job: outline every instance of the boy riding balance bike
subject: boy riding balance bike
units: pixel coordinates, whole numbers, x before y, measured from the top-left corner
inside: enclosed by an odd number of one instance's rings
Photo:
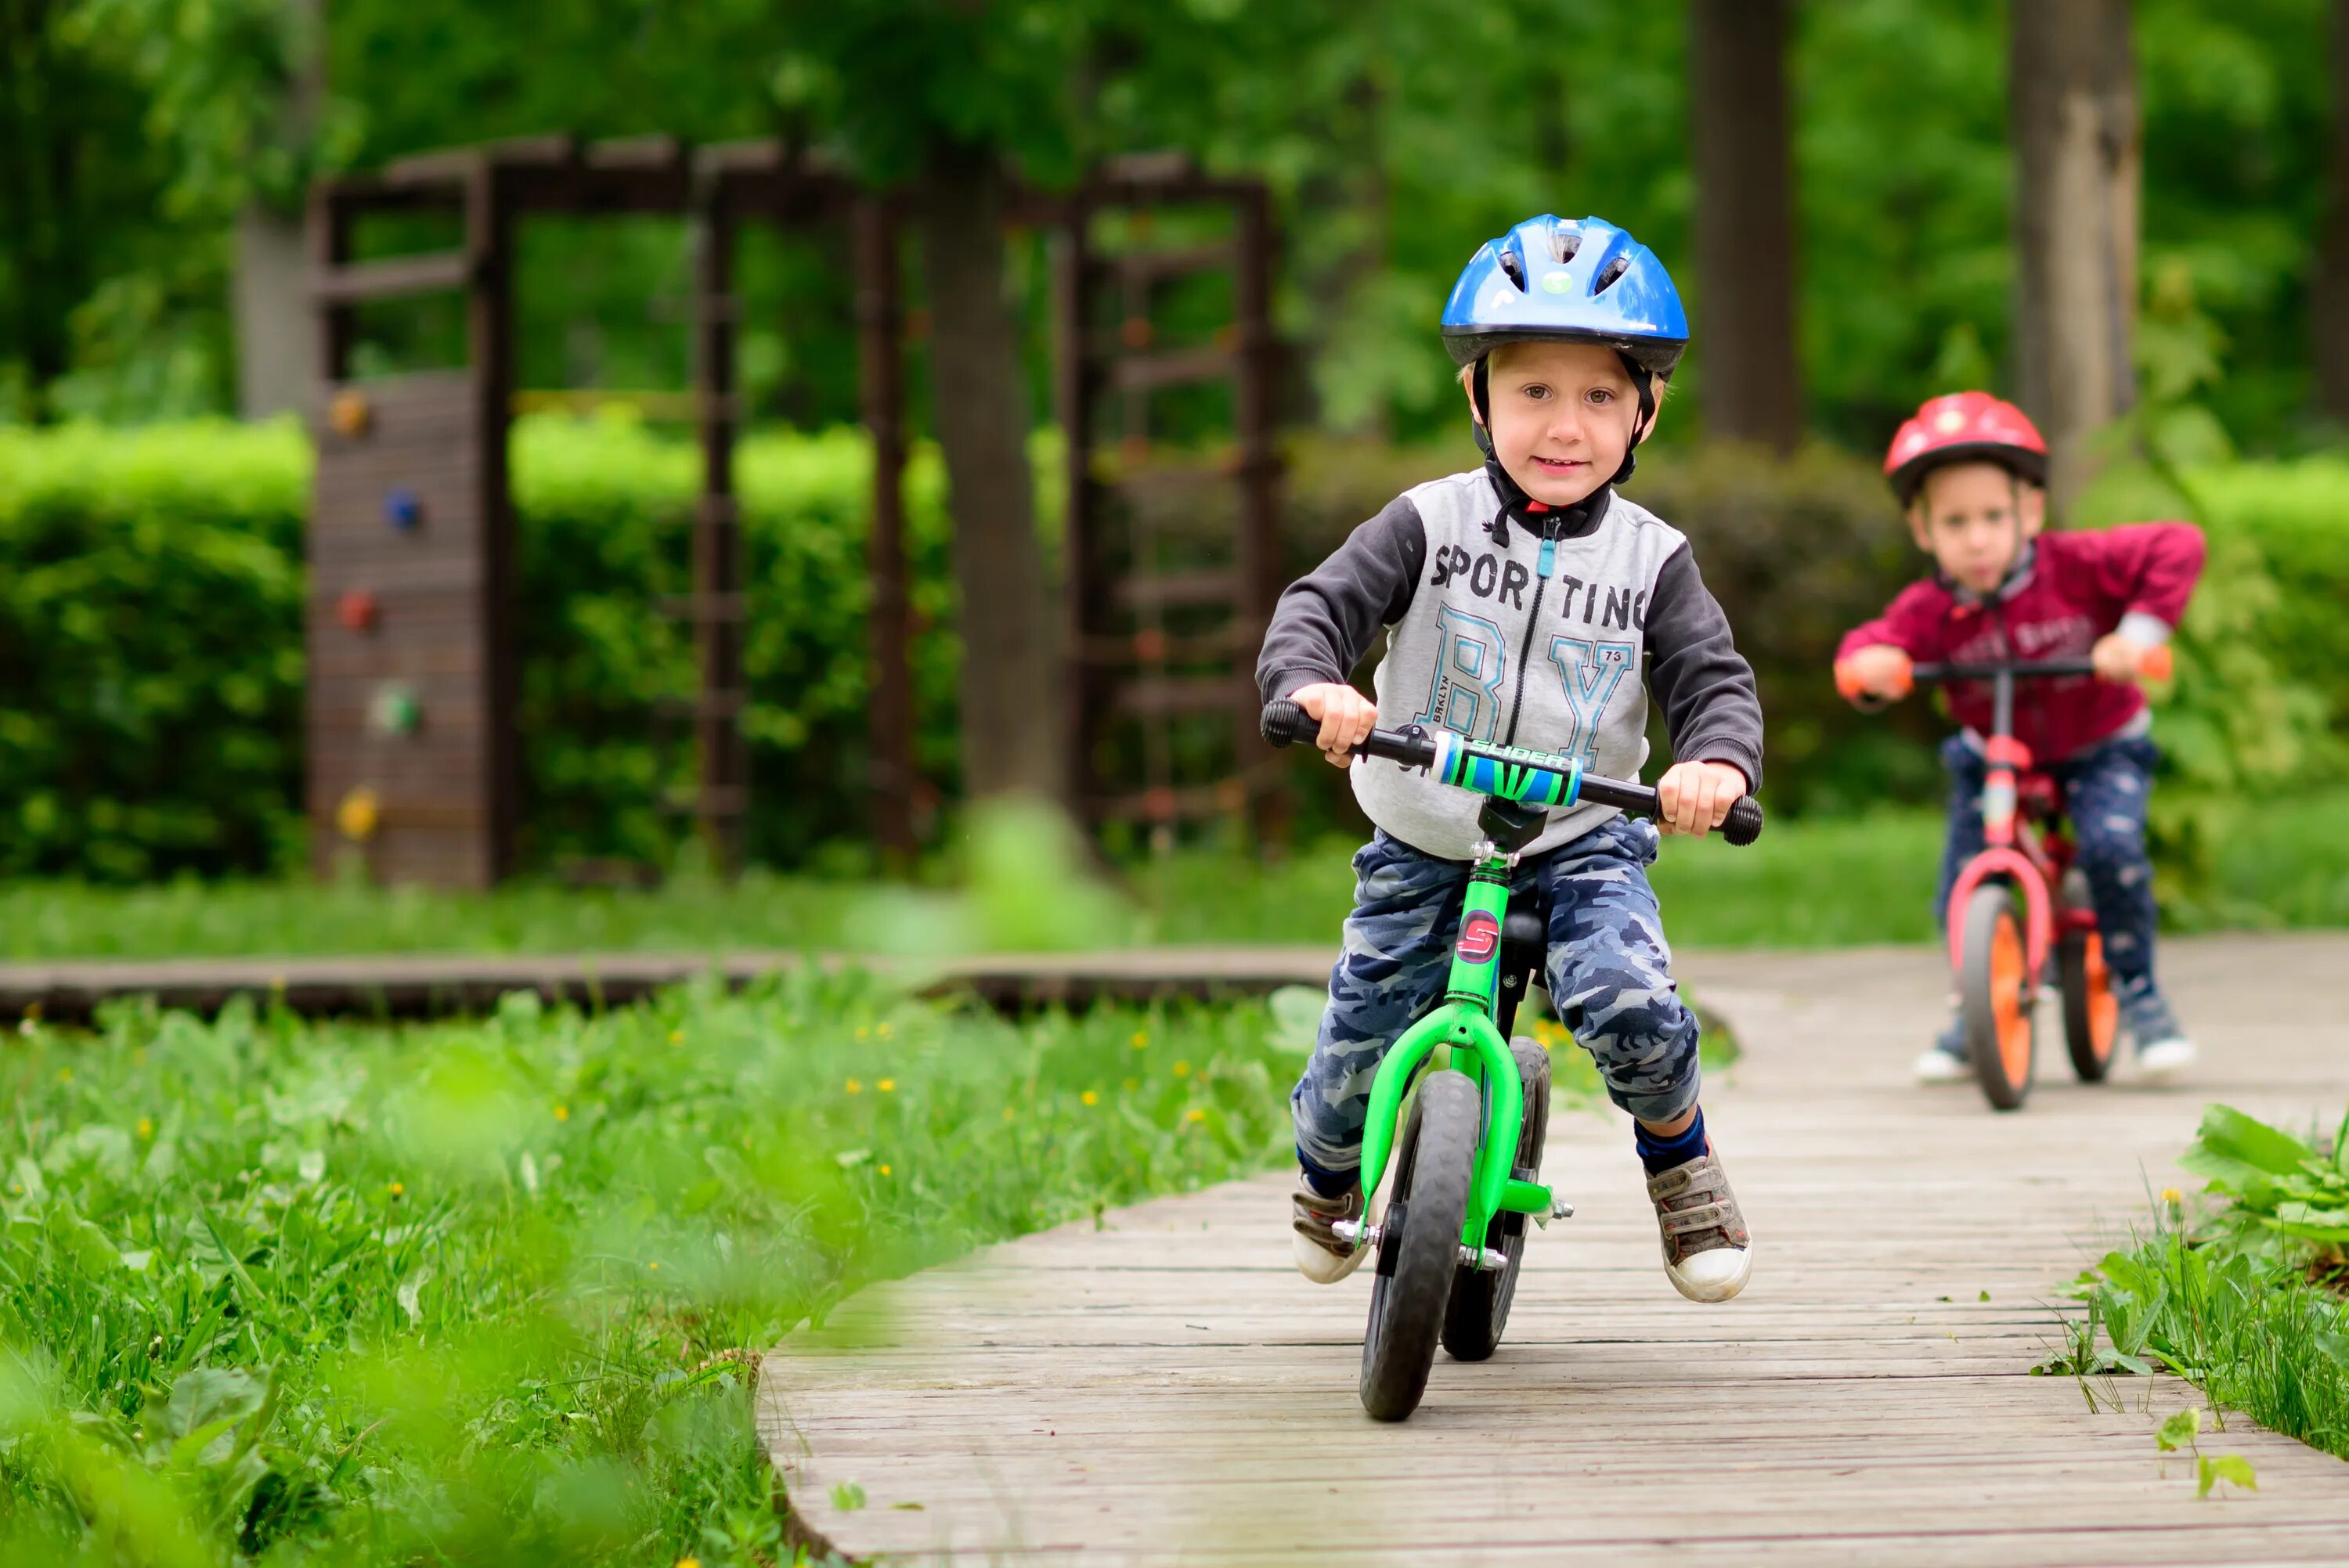
[[[1940,681],[1961,731],[1941,748],[1951,779],[1948,831],[1935,908],[1950,942],[1955,986],[1953,1020],[1914,1066],[1921,1082],[1976,1081],[2000,1109],[2020,1106],[2032,1080],[2033,1006],[2050,951],[2057,957],[2074,1068],[2089,1082],[2106,1076],[2118,1032],[2132,1037],[2140,1078],[2174,1078],[2196,1055],[2155,980],[2156,904],[2144,831],[2157,754],[2139,680],[2167,674],[2168,640],[2203,566],[2201,533],[2187,522],[2140,523],[2101,531],[2044,533],[2046,445],[2022,411],[1982,392],[1931,398],[1898,431],[1884,465],[1915,539],[1937,571],[1901,592],[1881,617],[1847,634],[1836,658],[1837,690],[1863,707],[1901,698],[1920,680]]]
[[[1535,903],[1555,1010],[1596,1060],[1611,1099],[1632,1116],[1671,1284],[1691,1300],[1727,1301],[1748,1279],[1752,1241],[1698,1107],[1697,1021],[1678,996],[1647,868],[1658,851],[1657,830],[1593,787],[1593,775],[1635,778],[1645,761],[1649,694],[1661,705],[1677,759],[1655,787],[1653,813],[1670,831],[1717,829],[1761,781],[1762,719],[1754,678],[1680,531],[1619,494],[1689,335],[1680,300],[1661,263],[1612,223],[1541,216],[1480,248],[1455,284],[1442,320],[1485,463],[1399,496],[1278,601],[1257,669],[1270,735],[1309,739],[1342,768],[1377,833],[1353,860],[1359,884],[1311,1060],[1291,1097],[1301,1173],[1291,1201],[1295,1260],[1309,1280],[1335,1284],[1376,1250],[1381,1272],[1361,1391],[1373,1416],[1400,1419],[1418,1403],[1436,1342],[1417,1295],[1412,1333],[1380,1326],[1396,1310],[1403,1250],[1450,1282],[1462,1246],[1494,1251],[1489,1226],[1538,1209],[1528,1154],[1499,1124],[1541,1069],[1514,1061],[1493,1030],[1450,1023],[1407,1036],[1416,1019],[1447,997],[1475,1007],[1508,897]],[[1418,1047],[1458,1026],[1454,1068],[1423,1086],[1398,1171],[1397,1193],[1419,1191],[1419,1149],[1448,1150],[1443,1249],[1420,1253],[1421,1223],[1369,1225],[1366,1205]],[[1479,792],[1535,804],[1516,818],[1444,781],[1455,766],[1510,769]],[[1455,1355],[1490,1355],[1506,1297],[1449,1343]],[[1389,638],[1368,699],[1347,678],[1382,627]],[[1472,1188],[1459,1141],[1472,1123],[1485,1140]],[[1421,738],[1371,742],[1378,716]],[[1413,1057],[1385,1069],[1399,1037],[1413,1040]]]

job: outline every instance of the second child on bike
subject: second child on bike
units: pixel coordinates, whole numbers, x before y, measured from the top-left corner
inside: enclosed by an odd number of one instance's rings
[[[1380,719],[1579,757],[1594,773],[1634,779],[1645,760],[1649,692],[1662,707],[1677,760],[1658,783],[1668,829],[1705,832],[1760,782],[1763,728],[1755,682],[1680,531],[1619,494],[1689,335],[1677,293],[1658,258],[1611,223],[1540,216],[1481,248],[1458,280],[1442,319],[1485,464],[1402,494],[1282,596],[1269,624],[1257,674],[1264,700],[1291,699],[1321,724],[1317,744],[1341,767],[1378,831],[1352,861],[1359,882],[1312,1057],[1292,1096],[1300,1175],[1292,1201],[1297,1263],[1309,1279],[1332,1284],[1367,1254],[1333,1237],[1331,1224],[1364,1215],[1360,1171],[1369,1088],[1381,1056],[1444,987],[1478,830],[1479,800],[1389,761],[1344,756]],[[1588,803],[1553,811],[1518,865],[1511,894],[1539,890],[1548,908],[1547,983],[1558,1015],[1594,1057],[1611,1099],[1632,1116],[1671,1284],[1691,1300],[1724,1301],[1743,1288],[1750,1267],[1750,1237],[1699,1109],[1698,1022],[1677,994],[1648,868],[1658,853],[1657,827]],[[1390,636],[1368,699],[1348,679],[1381,627]]]
[[[1863,701],[1904,696],[1910,663],[1974,664],[2090,657],[2099,675],[2037,680],[2017,688],[2014,735],[2064,793],[2079,867],[2087,880],[2123,1028],[2131,1036],[2141,1077],[2171,1078],[2193,1061],[2195,1050],[2158,986],[2155,967],[2157,906],[2144,833],[2157,755],[2147,699],[2133,682],[2145,651],[2167,641],[2184,612],[2205,560],[2202,534],[2189,522],[2147,522],[2094,531],[2047,531],[2047,446],[2022,411],[1983,392],[1971,391],[1930,398],[1897,431],[1884,466],[1917,545],[1933,559],[1934,573],[1899,593],[1881,616],[1847,633],[1837,652],[1837,670]],[[1990,696],[1980,683],[1950,686],[1949,707],[1962,729],[1941,748],[1951,779],[1948,828],[1935,912],[1941,917],[1960,868],[1982,848],[1983,732],[1990,727]],[[1970,1079],[1964,1032],[1956,1018],[1914,1065],[1921,1082]]]

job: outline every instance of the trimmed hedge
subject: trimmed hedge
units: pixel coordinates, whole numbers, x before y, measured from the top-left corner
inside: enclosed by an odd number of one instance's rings
[[[67,874],[107,880],[292,869],[300,863],[302,529],[312,458],[297,428],[205,423],[140,429],[0,430],[0,875]],[[686,441],[611,415],[523,419],[514,433],[524,672],[525,861],[543,866],[571,853],[668,859],[684,826],[657,802],[691,766],[685,726],[655,718],[657,699],[693,689],[689,637],[652,608],[657,595],[683,591],[696,459]],[[1866,718],[1835,699],[1826,670],[1840,632],[1877,610],[1920,566],[1868,465],[1821,449],[1787,462],[1719,446],[1658,451],[1630,493],[1686,531],[1760,677],[1770,723],[1768,799],[1782,813],[1936,798],[1940,784],[1928,743],[1942,727],[1923,704]],[[848,431],[753,436],[738,454],[752,607],[746,658],[755,699],[746,720],[760,789],[750,852],[778,866],[855,864],[864,810],[866,443]],[[2213,569],[2181,642],[2181,680],[2161,728],[2199,810],[2302,773],[2349,712],[2349,542],[2333,522],[2349,491],[2349,461],[2237,468],[2190,480],[2213,533]],[[956,643],[942,466],[923,450],[907,474],[918,759],[948,795],[955,782]],[[1409,484],[1464,466],[1468,453],[1307,442],[1296,446],[1286,486],[1287,566],[1299,573]],[[2141,473],[2112,477],[2082,510],[2089,522],[2188,511]],[[1169,488],[1159,530],[1214,526],[1227,517],[1228,486]],[[1300,795],[1306,826],[1346,808],[1330,789]],[[1050,528],[1059,500],[1050,482],[1039,487]],[[1038,469],[1058,478],[1044,438]]]

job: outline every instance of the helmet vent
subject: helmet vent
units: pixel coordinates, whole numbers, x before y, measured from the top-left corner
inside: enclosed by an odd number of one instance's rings
[[[1597,275],[1592,289],[1593,294],[1603,293],[1629,271],[1630,263],[1627,259],[1619,256],[1606,263]]]
[[[1580,248],[1581,235],[1574,231],[1560,230],[1554,232],[1553,244],[1557,261],[1562,264],[1571,263]]]
[[[1503,272],[1521,293],[1526,290],[1526,283],[1523,263],[1513,248],[1500,252],[1498,258],[1498,264]]]

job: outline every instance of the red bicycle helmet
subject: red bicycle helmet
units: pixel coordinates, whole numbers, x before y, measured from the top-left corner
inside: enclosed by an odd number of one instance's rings
[[[1883,469],[1903,508],[1912,503],[1927,474],[1936,467],[1960,460],[1986,460],[1998,464],[2029,483],[2044,487],[2049,459],[2045,441],[2029,418],[2016,407],[1982,391],[1967,391],[1930,398],[1899,428],[1887,453]]]

